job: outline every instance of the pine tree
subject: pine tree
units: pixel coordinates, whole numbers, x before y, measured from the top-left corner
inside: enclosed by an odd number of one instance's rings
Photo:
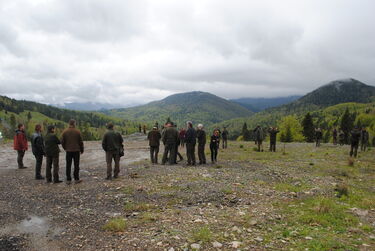
[[[15,129],[16,127],[16,119],[14,115],[15,114],[11,114],[10,119],[10,124],[12,129]]]
[[[28,111],[27,117],[28,121],[30,121],[32,117],[31,113],[29,112]]]
[[[349,108],[347,108],[344,113],[341,119],[341,121],[340,126],[342,131],[344,132],[345,138],[344,142],[347,144],[349,141],[349,135],[351,130],[353,129],[354,125],[355,114],[351,115],[348,109]]]
[[[243,125],[242,132],[243,140],[245,141],[249,141],[251,140],[251,136],[249,130],[248,131],[246,121]]]
[[[312,118],[310,114],[311,113],[307,113],[304,118],[301,124],[303,128],[303,130],[302,132],[307,142],[313,142],[314,140],[314,126]]]
[[[292,142],[293,140],[293,138],[290,126],[288,124],[286,128],[285,141],[283,142]]]

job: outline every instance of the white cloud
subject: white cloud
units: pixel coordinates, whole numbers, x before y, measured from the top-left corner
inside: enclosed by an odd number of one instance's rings
[[[0,1],[0,94],[47,103],[78,102],[107,102],[123,105],[145,103],[174,93],[197,90],[206,91],[228,98],[251,96],[273,96],[303,94],[329,81],[341,78],[352,77],[369,84],[375,84],[375,78],[372,72],[375,65],[375,34],[373,30],[375,2],[368,0],[353,1],[345,0],[324,1],[320,0],[251,1],[197,0],[185,1],[163,0],[158,1],[144,0],[111,0],[107,1],[95,0],[76,1],[72,0],[46,0],[30,1],[22,0]]]

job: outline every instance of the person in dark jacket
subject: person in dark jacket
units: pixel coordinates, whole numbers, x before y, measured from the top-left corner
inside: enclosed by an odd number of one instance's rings
[[[196,137],[196,132],[193,126],[192,122],[188,121],[187,124],[188,129],[187,129],[185,137],[186,146],[187,156],[188,165],[195,165],[196,163],[195,153]]]
[[[359,145],[360,138],[361,136],[361,132],[358,128],[357,126],[350,132],[351,138],[350,137],[351,145],[350,156],[351,158],[354,154],[354,157],[357,157],[357,152]]]
[[[279,133],[279,130],[278,129],[274,127],[270,127],[270,129],[268,130],[270,137],[270,150],[271,152],[275,152],[276,150],[276,143],[277,133]]]
[[[34,155],[36,160],[35,173],[35,179],[40,180],[44,179],[44,178],[41,174],[41,169],[43,161],[43,158],[45,154],[44,145],[44,140],[42,134],[42,126],[38,123],[35,127],[35,132],[33,133],[31,142],[33,155]]]
[[[345,134],[340,128],[339,133],[339,142],[340,146],[344,145],[345,143]]]
[[[23,158],[25,154],[25,150],[26,152],[28,149],[28,145],[26,136],[25,131],[25,126],[22,124],[18,124],[18,128],[15,133],[16,133],[14,137],[14,150],[18,151],[17,152],[17,158],[18,168],[21,169],[27,168],[23,163]]]
[[[52,178],[51,169],[53,168],[53,183],[58,183],[62,182],[59,178],[59,156],[60,150],[58,145],[62,143],[60,141],[58,138],[55,133],[55,126],[51,125],[47,127],[47,133],[45,137],[45,144],[46,166],[46,179],[47,183],[48,183],[52,182]]]
[[[183,159],[183,157],[179,152],[179,147],[181,143],[179,136],[177,139],[175,154],[176,152],[175,164],[177,164],[177,156],[179,157],[179,161],[180,163]],[[173,125],[177,131],[177,124],[173,124]]]
[[[337,139],[338,133],[336,128],[334,128],[332,132],[333,138],[333,144],[336,145],[337,145]]]
[[[176,162],[176,146],[178,139],[178,132],[174,127],[172,122],[168,122],[165,127],[162,134],[162,141],[164,145],[164,152],[162,160],[162,164],[164,165],[168,159],[169,164],[172,165]],[[169,153],[169,158],[168,156]]]
[[[315,128],[315,133],[316,147],[319,147],[322,139],[323,135],[321,128],[317,128],[316,130]]]
[[[180,144],[182,148],[185,146],[185,138],[186,130],[183,128],[181,128],[179,132],[179,136]]]
[[[197,134],[198,146],[198,152],[199,164],[206,164],[205,150],[206,138],[206,133],[204,129],[202,124],[198,124],[196,134]]]
[[[109,180],[113,179],[112,178],[112,160],[114,160],[115,165],[113,174],[113,178],[118,178],[118,177],[120,170],[120,152],[122,151],[123,147],[123,139],[120,133],[114,131],[114,126],[112,123],[108,123],[107,126],[108,131],[104,134],[102,142],[102,147],[106,154],[107,171],[107,175],[106,179]]]
[[[146,134],[146,125],[143,125],[143,133]]]
[[[61,136],[61,144],[63,148],[66,152],[66,168],[67,184],[70,184],[72,179],[71,176],[71,165],[74,160],[74,174],[73,172],[75,183],[80,183],[81,181],[79,175],[79,170],[80,154],[84,154],[84,146],[81,132],[76,128],[76,122],[73,118],[69,122],[69,128],[64,130]]]
[[[222,145],[223,149],[226,149],[227,148],[227,144],[228,134],[229,134],[225,126],[222,133],[221,132],[222,140]]]
[[[219,131],[215,129],[213,133],[213,134],[210,139],[210,143],[211,159],[212,163],[216,163],[217,161],[218,150],[220,142],[219,139]]]
[[[148,137],[150,149],[151,164],[157,164],[158,162],[158,155],[160,143],[161,135],[157,127],[156,126],[148,133]]]
[[[255,139],[255,141],[257,145],[258,149],[258,152],[262,151],[263,153],[263,145],[262,143],[264,139],[264,134],[263,130],[259,124],[253,131]]]
[[[366,151],[367,145],[368,147],[369,138],[369,134],[365,127],[363,127],[361,131],[361,151]]]

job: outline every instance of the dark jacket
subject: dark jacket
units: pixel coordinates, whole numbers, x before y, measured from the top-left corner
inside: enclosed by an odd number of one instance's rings
[[[262,141],[264,140],[264,136],[263,129],[260,127],[258,127],[254,129],[254,135],[256,140],[258,141]]]
[[[57,157],[59,154],[60,150],[58,145],[61,144],[61,143],[57,136],[53,133],[47,133],[45,137],[44,136],[45,144],[45,152],[46,156]]]
[[[225,129],[224,129],[221,135],[223,139],[223,140],[227,140],[228,134],[229,134],[227,130]]]
[[[210,148],[216,148],[214,147],[218,148],[219,147],[219,143],[220,141],[218,136],[212,135],[210,139]]]
[[[361,142],[363,143],[367,143],[369,139],[369,135],[368,131],[362,130],[361,133]]]
[[[16,130],[16,133],[14,137],[14,150],[25,151],[28,149],[28,145],[26,136],[24,131],[18,130]]]
[[[193,128],[188,128],[188,130],[186,132],[185,138],[185,142],[188,144],[196,144],[196,139],[197,135],[195,129]]]
[[[350,134],[351,134],[351,144],[359,144],[359,141],[361,136],[361,132],[359,130],[355,129],[353,129]]]
[[[42,134],[40,133],[35,132],[34,134],[33,132],[31,143],[32,147],[32,151],[35,156],[40,156],[45,154],[44,145],[44,140]]]
[[[160,134],[159,130],[153,130],[148,133],[149,146],[155,147],[160,145],[161,134]]]
[[[178,138],[178,131],[173,127],[168,127],[163,130],[162,140],[164,145],[169,144],[177,144]]]
[[[315,138],[318,139],[322,139],[323,134],[321,130],[320,132],[319,130],[315,132]]]
[[[123,139],[120,133],[113,131],[115,130],[109,129],[105,134],[103,137],[102,143],[102,147],[104,151],[109,152],[115,152],[119,153],[121,148],[123,147]]]
[[[83,153],[84,152],[84,148],[82,136],[80,131],[74,127],[69,127],[63,131],[61,138],[61,142],[62,146],[66,152],[79,152]]]
[[[206,134],[204,130],[198,129],[196,132],[197,137],[198,141],[198,144],[201,145],[205,145],[206,143]]]
[[[277,133],[279,133],[279,130],[273,129],[271,129],[268,131],[270,136],[270,141],[271,143],[275,143],[276,141]]]

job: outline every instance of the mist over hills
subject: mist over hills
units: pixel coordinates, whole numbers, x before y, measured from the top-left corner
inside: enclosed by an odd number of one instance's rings
[[[295,95],[293,96],[284,97],[266,98],[246,98],[232,99],[230,100],[239,104],[252,111],[257,112],[264,110],[268,108],[275,107],[292,102],[300,98],[302,96]]]

